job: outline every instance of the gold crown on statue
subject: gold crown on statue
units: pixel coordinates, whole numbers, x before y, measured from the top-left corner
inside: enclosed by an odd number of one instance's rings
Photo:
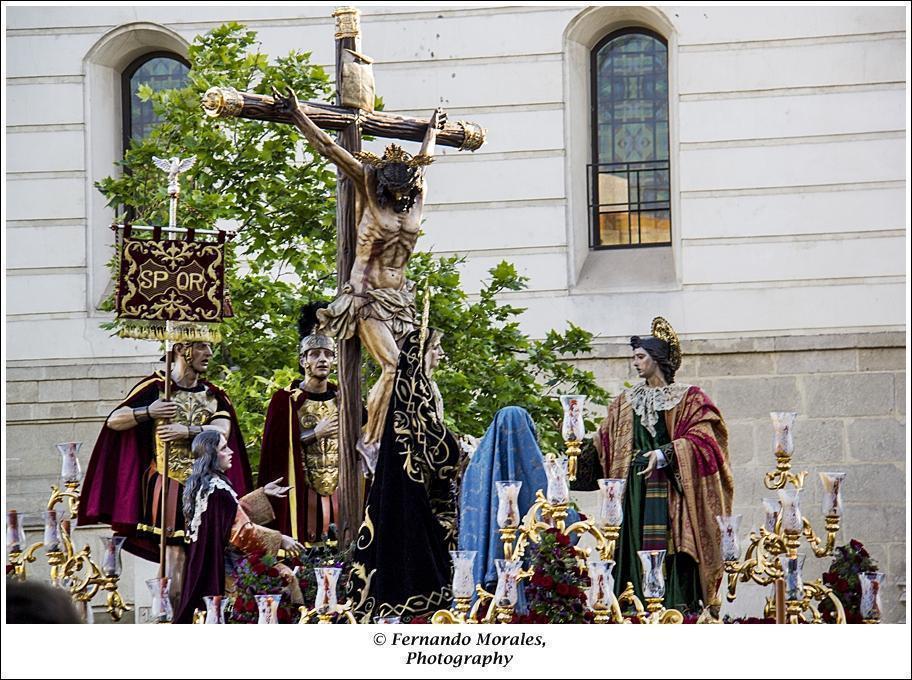
[[[420,154],[413,156],[396,144],[390,144],[386,149],[382,158],[368,151],[361,151],[354,154],[355,158],[375,168],[380,168],[390,164],[397,163],[404,164],[411,168],[415,168],[428,165],[432,163],[434,159],[430,156],[424,154]]]
[[[653,318],[651,335],[669,344],[669,362],[675,371],[679,370],[682,359],[682,353],[679,338],[670,323],[662,317]]]

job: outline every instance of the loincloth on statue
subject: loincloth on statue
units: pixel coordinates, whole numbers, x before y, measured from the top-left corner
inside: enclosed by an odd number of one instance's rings
[[[396,289],[387,288],[367,289],[360,293],[354,293],[350,284],[345,284],[336,299],[327,307],[317,312],[321,332],[340,341],[349,339],[356,334],[358,322],[363,319],[374,319],[384,322],[390,329],[396,341],[400,343],[406,335],[415,329],[414,295],[408,288]]]

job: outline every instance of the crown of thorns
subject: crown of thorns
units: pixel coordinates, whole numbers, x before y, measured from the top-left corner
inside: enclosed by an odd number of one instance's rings
[[[354,154],[355,158],[375,168],[382,168],[391,164],[403,164],[411,168],[426,166],[432,163],[434,159],[430,156],[424,154],[420,154],[413,156],[396,144],[391,144],[386,148],[382,158],[368,151],[361,151]]]

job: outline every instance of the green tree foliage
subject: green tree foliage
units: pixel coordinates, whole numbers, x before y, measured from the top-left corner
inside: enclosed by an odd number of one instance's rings
[[[309,52],[292,52],[271,62],[259,49],[255,32],[232,22],[198,37],[189,49],[189,84],[184,89],[156,91],[142,85],[139,96],[150,101],[161,121],[146,139],[134,141],[120,164],[125,172],[99,181],[96,186],[119,212],[130,206],[138,223],[167,225],[168,199],[163,173],[152,164],[152,156],[197,156],[196,166],[183,177],[178,222],[183,227],[210,228],[219,220],[238,229],[226,271],[236,316],[226,322],[210,371],[212,379],[228,391],[237,409],[251,456],[255,460],[269,395],[298,376],[296,318],[300,306],[307,300],[330,299],[335,291],[335,168],[312,152],[300,132],[292,126],[239,119],[206,118],[200,106],[201,95],[212,85],[266,94],[292,86],[301,100],[329,100],[333,88],[324,69],[309,62]],[[530,410],[547,447],[557,448],[560,407],[554,396],[560,388],[578,391],[603,404],[608,396],[596,386],[592,373],[576,370],[565,358],[588,351],[592,335],[572,325],[565,333],[551,332],[542,340],[530,340],[519,327],[520,308],[497,302],[498,294],[522,290],[527,283],[507,261],[493,268],[480,294],[471,298],[460,288],[459,259],[416,253],[409,267],[409,277],[419,285],[419,297],[429,283],[432,291],[431,324],[445,332],[443,346],[448,357],[436,374],[446,404],[448,421],[457,431],[480,436],[498,408],[514,403]],[[377,370],[366,359],[365,377]]]

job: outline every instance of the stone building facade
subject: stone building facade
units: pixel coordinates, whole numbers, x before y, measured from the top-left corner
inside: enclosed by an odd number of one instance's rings
[[[465,255],[464,283],[477,292],[489,268],[505,258],[530,278],[529,288],[503,297],[524,308],[523,327],[535,337],[572,322],[596,333],[596,349],[581,362],[615,393],[631,377],[625,337],[646,332],[654,314],[668,317],[684,339],[685,359],[678,379],[703,385],[729,419],[736,484],[736,507],[752,525],[758,519],[762,473],[771,467],[769,410],[798,410],[796,467],[809,470],[846,469],[845,538],[862,539],[888,574],[889,619],[898,621],[905,578],[907,441],[905,430],[906,313],[905,116],[905,15],[902,7],[379,7],[362,7],[363,50],[374,58],[377,88],[390,112],[420,116],[442,105],[453,119],[475,120],[488,128],[488,143],[474,155],[445,150],[435,165],[422,249]],[[92,184],[113,171],[122,151],[120,73],[139,56],[158,50],[184,55],[194,36],[231,19],[258,30],[264,52],[273,56],[301,47],[331,69],[334,51],[329,7],[137,7],[10,7],[7,11],[6,150],[6,503],[26,513],[40,511],[57,470],[55,441],[84,440],[84,464],[104,417],[138,377],[157,365],[154,345],[111,338],[99,325],[109,317],[97,307],[110,286],[111,213]],[[591,54],[605,39],[625,31],[647,31],[666,47],[669,242],[652,248],[593,248],[588,188],[593,155]],[[819,483],[811,474],[805,504],[817,528]]]

